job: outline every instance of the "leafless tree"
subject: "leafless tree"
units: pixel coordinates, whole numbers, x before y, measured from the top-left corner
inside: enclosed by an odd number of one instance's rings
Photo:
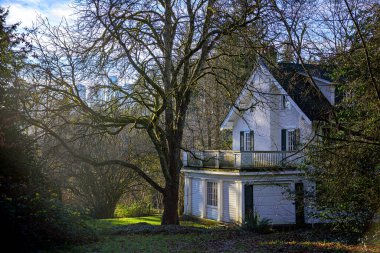
[[[76,8],[80,17],[73,29],[63,24],[59,27],[52,27],[45,21],[34,35],[35,59],[32,64],[28,79],[33,84],[30,91],[32,95],[31,100],[25,103],[28,114],[29,121],[57,139],[74,156],[94,166],[117,165],[131,169],[163,195],[164,208],[162,224],[178,224],[178,200],[181,146],[187,110],[194,90],[200,79],[210,72],[208,62],[215,57],[214,48],[223,37],[253,24],[261,18],[261,1],[246,1],[182,0],[178,1],[162,0],[125,1],[107,0],[84,0],[77,3]],[[57,133],[56,129],[65,124],[79,125],[94,129],[100,133],[117,134],[129,126],[145,131],[155,147],[165,184],[158,183],[147,171],[126,159],[101,160],[87,155],[73,146],[72,141],[84,135],[87,131],[81,131],[70,136]],[[81,84],[91,90],[91,100],[84,100],[81,95],[82,88]]]
[[[135,194],[139,191],[143,191],[147,184],[131,170],[127,170],[119,165],[94,166],[74,158],[53,138],[49,136],[45,136],[39,142],[41,149],[42,155],[49,164],[49,169],[46,173],[61,190],[61,197],[64,202],[88,211],[91,216],[98,218],[112,218],[116,207],[121,198],[127,194]],[[144,156],[135,154],[142,149],[140,145],[125,145],[131,140],[126,140],[125,135],[125,131],[118,136],[102,135],[91,135],[78,139],[73,145],[80,148],[85,153],[102,160],[109,160],[116,157],[125,157],[127,156],[142,168],[153,171],[158,169],[155,162],[149,145],[144,147]],[[130,134],[128,138],[144,143],[144,139],[135,134]],[[66,126],[61,131],[78,131],[80,127]],[[145,162],[140,160],[144,158],[149,160]]]

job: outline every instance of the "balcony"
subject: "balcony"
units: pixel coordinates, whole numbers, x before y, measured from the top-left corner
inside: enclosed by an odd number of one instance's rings
[[[183,159],[184,167],[207,168],[236,169],[269,169],[295,167],[303,162],[303,154],[295,151],[249,151],[245,152],[226,150],[208,150],[206,151],[202,151],[184,152]]]

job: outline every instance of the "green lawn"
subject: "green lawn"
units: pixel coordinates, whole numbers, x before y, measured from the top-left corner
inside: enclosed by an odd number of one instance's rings
[[[180,225],[187,226],[193,226],[206,229],[204,233],[172,234],[163,233],[157,234],[134,234],[118,235],[112,234],[113,230],[121,226],[143,222],[153,225],[160,225],[160,216],[146,216],[148,217],[108,219],[94,220],[88,221],[90,225],[97,229],[100,235],[100,241],[93,243],[59,250],[56,252],[89,252],[106,253],[111,252],[115,253],[120,252],[253,252],[257,253],[264,252],[291,252],[295,253],[312,252],[320,253],[325,252],[380,252],[380,248],[374,246],[368,247],[358,246],[320,240],[315,240],[310,231],[297,231],[266,234],[257,234],[245,232],[235,229],[214,229],[220,224],[210,221],[182,221]]]
[[[118,226],[121,226],[143,222],[153,225],[160,225],[161,221],[161,217],[159,216],[149,216],[145,217],[139,217],[123,218],[105,219],[89,220],[88,223],[90,226],[100,231],[105,232],[108,230]]]
[[[145,235],[107,236],[102,237],[99,242],[87,245],[73,247],[68,250],[60,251],[63,252],[71,252],[75,253],[86,252],[157,252],[197,252],[202,251],[197,245],[200,240],[210,239],[210,235],[196,235],[192,234],[188,235],[172,235],[157,234],[153,235]]]
[[[93,220],[89,220],[87,223],[92,227],[101,232],[106,232],[109,230],[118,226],[122,226],[139,223],[143,222],[152,225],[161,225],[161,216],[156,216],[137,217],[125,218],[102,219]],[[214,221],[209,220],[195,221],[190,221],[186,220],[184,221],[180,221],[181,226],[189,226],[203,228],[210,228],[220,226],[220,224]]]

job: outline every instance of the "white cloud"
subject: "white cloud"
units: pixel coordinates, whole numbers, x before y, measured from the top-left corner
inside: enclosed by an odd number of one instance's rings
[[[40,13],[35,9],[26,7],[19,4],[11,4],[13,5],[9,5],[9,16],[8,15],[7,22],[9,24],[13,24],[19,22],[21,22],[21,26],[28,26],[28,27],[32,26],[33,22],[35,22],[36,18]]]
[[[49,0],[6,0],[4,1],[0,0],[0,4],[4,7],[9,8],[9,15],[7,19],[7,23],[10,24],[21,22],[21,27],[32,27],[36,21],[38,16],[46,18],[53,24],[58,24],[64,17],[69,21],[73,19],[73,15],[74,11],[70,6],[70,0],[63,0],[59,1]]]

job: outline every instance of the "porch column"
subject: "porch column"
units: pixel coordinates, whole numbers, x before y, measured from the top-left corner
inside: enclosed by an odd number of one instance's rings
[[[244,192],[243,185],[242,181],[238,181],[236,184],[237,186],[237,190],[238,194],[237,199],[237,221],[238,223],[242,223],[243,222],[244,208],[243,209],[244,201]]]
[[[191,208],[192,198],[192,178],[190,177],[185,176],[185,181],[184,194],[185,198],[184,205],[184,213],[188,215],[191,215],[192,211],[191,213],[192,207]]]
[[[187,152],[183,151],[182,152],[182,159],[183,165],[184,167],[188,166],[188,157]]]
[[[216,220],[221,221],[223,220],[223,198],[224,200],[223,191],[223,180],[219,180],[218,185],[218,219]]]
[[[201,199],[202,203],[201,218],[206,218],[207,215],[206,214],[207,197],[207,184],[205,179],[201,179],[201,189],[202,189],[201,191],[202,195]]]

